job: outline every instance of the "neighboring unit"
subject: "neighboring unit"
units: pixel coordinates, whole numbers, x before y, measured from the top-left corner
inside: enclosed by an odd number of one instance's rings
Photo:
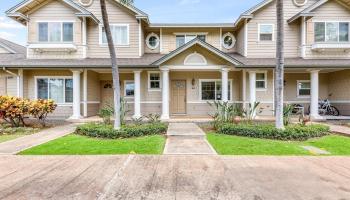
[[[276,6],[274,0],[265,0],[242,14],[235,23],[167,24],[151,24],[148,15],[132,5],[124,5],[115,0],[107,0],[107,8],[116,49],[118,64],[120,68],[121,89],[133,116],[138,117],[152,113],[159,113],[164,121],[178,115],[190,118],[206,117],[211,110],[208,101],[221,100],[239,104],[245,107],[251,102],[261,102],[262,115],[273,115],[274,101],[274,73],[276,49]],[[102,23],[99,0],[26,0],[6,12],[7,16],[26,26],[28,31],[27,48],[0,39],[0,93],[34,99],[39,98],[55,100],[59,105],[53,116],[75,119],[97,115],[99,109],[106,105],[113,103],[113,91],[111,67],[105,31]],[[318,120],[318,99],[326,99],[339,108],[342,115],[350,115],[350,43],[349,39],[350,1],[346,0],[285,0],[285,81],[285,103],[302,104],[306,107],[311,106],[311,117]]]

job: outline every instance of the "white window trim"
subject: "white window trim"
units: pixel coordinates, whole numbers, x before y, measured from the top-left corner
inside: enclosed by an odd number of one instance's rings
[[[127,44],[123,45],[119,45],[114,42],[116,41],[113,41],[115,46],[118,47],[129,47],[130,43],[130,25],[128,24],[123,24],[111,23],[110,26],[126,26],[127,28]],[[103,24],[99,24],[99,45],[103,47],[108,47],[108,43],[103,43],[102,40],[102,32]]]
[[[308,1],[309,0],[306,0],[302,3],[298,3],[296,0],[293,0],[293,2],[296,6],[300,7],[306,5]]]
[[[220,82],[223,80],[219,79],[199,79],[199,101],[202,102],[215,101],[217,100],[202,100],[202,82]],[[230,100],[228,101],[232,101],[233,97],[233,79],[229,79],[228,82],[229,80],[230,88],[230,98],[229,96]],[[216,84],[215,87],[215,98],[217,94],[216,93]]]
[[[261,42],[271,42],[275,41],[275,24],[258,24],[258,41]],[[261,28],[259,27],[263,26],[266,25],[272,26],[272,40],[270,41],[264,40],[262,41],[260,37],[261,32],[260,34],[260,32]]]
[[[188,36],[194,36],[198,37],[200,35],[204,35],[206,37],[205,40],[207,40],[207,38],[208,33],[174,33],[175,37],[175,41],[176,39],[176,37],[179,36],[184,36],[185,38],[185,44],[189,42],[190,40],[187,39]]]
[[[38,99],[38,95],[37,80],[40,79],[72,79],[73,81],[73,76],[34,76],[34,78],[35,84],[34,82],[35,90],[35,99]],[[69,106],[73,105],[73,102],[69,103],[60,103],[54,102],[59,106]],[[64,102],[65,100],[65,88],[64,86],[63,96]],[[50,90],[48,86],[48,88],[48,97]],[[73,93],[74,95],[74,90]]]
[[[148,85],[148,91],[153,91],[151,92],[156,91],[161,91],[162,89],[162,79],[161,72],[159,71],[148,71],[148,75],[147,79]],[[160,88],[151,88],[151,83],[150,76],[151,74],[155,74],[155,73],[159,74],[160,80],[159,79],[160,84]]]
[[[134,95],[132,96],[127,96],[126,91],[126,84],[129,83],[134,83],[135,86],[135,81],[133,80],[124,80],[124,97],[127,98],[134,98]],[[135,87],[134,89],[134,93],[135,93]]]
[[[160,43],[160,39],[158,35],[152,32],[153,33],[148,34],[148,36],[146,38],[146,44],[149,49],[153,50],[158,48]],[[149,43],[149,39],[153,36],[157,38],[157,43],[153,48]]]
[[[229,32],[225,33],[221,38],[222,38],[221,42],[222,40],[222,46],[226,49],[228,50],[233,48],[235,45],[237,41],[235,37],[231,32]],[[233,42],[231,42],[233,43],[229,46],[226,45],[224,40],[226,36],[230,36],[231,37]]]
[[[197,66],[202,66],[202,65],[204,66],[208,64],[206,59],[203,55],[196,52],[195,52],[191,54],[190,54],[186,57],[184,61],[184,65],[187,65],[192,66],[190,65],[194,66],[192,65]],[[201,58],[203,62],[201,63],[188,63],[188,60],[193,56],[197,56],[201,57]]]
[[[256,91],[267,91],[267,82],[268,84],[267,79],[267,74],[268,76],[267,71],[256,71],[256,76],[258,74],[262,74],[263,73],[264,74],[264,78],[265,86],[264,88],[257,88],[256,86]],[[259,81],[263,81],[261,80],[257,80],[257,78],[255,82]]]
[[[75,24],[74,26],[75,21],[58,21],[50,20],[47,20],[43,21],[38,21],[34,22],[37,24],[37,39],[38,43],[49,43],[56,44],[54,43],[65,44],[70,44],[74,43]],[[61,23],[61,41],[57,42],[54,42],[50,41],[50,28],[49,23]],[[71,41],[63,41],[63,23],[72,23],[73,27],[73,40]],[[47,31],[48,40],[46,41],[40,41],[40,36],[39,23],[47,23],[48,25],[48,33]]]
[[[329,21],[316,20],[314,21],[313,22],[314,31],[313,29],[314,34],[313,36],[314,42],[315,43],[321,44],[324,43],[350,43],[350,21],[343,21],[339,20]],[[338,28],[337,32],[338,36],[338,41],[335,42],[331,41],[326,41],[327,29],[327,23],[338,23]],[[315,28],[315,23],[324,23],[325,27],[324,33],[325,39],[325,40],[320,42],[315,40],[316,33]],[[340,41],[340,26],[339,24],[341,23],[348,23],[349,31],[348,37],[348,41]]]
[[[297,98],[309,98],[312,96],[310,95],[300,95],[299,92],[300,88],[299,90],[299,83],[311,83],[311,81],[309,80],[297,80]],[[310,87],[310,94],[311,92],[311,85]]]

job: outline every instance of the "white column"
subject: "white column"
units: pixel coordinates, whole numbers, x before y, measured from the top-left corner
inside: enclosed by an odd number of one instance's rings
[[[242,70],[242,94],[243,108],[246,109],[246,104],[247,106],[246,102],[247,98],[246,100],[246,70]]]
[[[161,118],[162,120],[166,120],[170,119],[169,110],[169,69],[163,69],[161,70],[162,72],[162,114]]]
[[[83,58],[86,58],[87,56],[87,22],[86,17],[83,17],[82,28],[82,32],[83,32],[82,36],[83,52]]]
[[[23,87],[24,89],[23,78],[23,69],[19,69],[18,71],[17,82],[17,90],[18,88],[17,95],[18,97],[23,98],[24,96],[23,92],[24,93]]]
[[[318,110],[319,92],[319,70],[314,70],[310,72],[311,74],[311,94],[310,111],[310,115],[311,119],[318,119],[322,118],[319,115]]]
[[[88,99],[87,101],[87,71],[86,68],[83,72],[83,116],[86,117],[88,116],[87,105],[88,107],[87,103]]]
[[[222,77],[222,101],[227,102],[228,102],[228,83],[229,85],[228,79],[228,75],[229,69],[225,68],[224,67],[221,71]]]
[[[248,19],[245,19],[244,24],[244,51],[243,56],[246,57],[248,56]]]
[[[72,119],[79,119],[83,117],[81,117],[80,106],[80,77],[81,71],[79,70],[74,70],[73,73],[73,115],[69,118]]]
[[[249,89],[250,93],[250,102],[253,106],[256,101],[256,72],[254,71],[249,71],[249,79],[250,83],[249,85],[250,91]]]
[[[301,28],[301,52],[300,56],[303,58],[305,57],[306,47],[306,22],[305,17],[302,17]]]
[[[133,118],[136,119],[140,118],[141,116],[141,72],[143,71],[134,71],[134,82],[135,86],[134,91],[134,113]]]

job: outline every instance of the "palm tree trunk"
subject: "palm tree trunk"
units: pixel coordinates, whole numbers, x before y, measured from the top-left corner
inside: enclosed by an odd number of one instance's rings
[[[277,14],[277,41],[276,54],[277,62],[275,72],[275,114],[276,120],[275,122],[276,128],[280,129],[284,129],[283,118],[283,100],[284,78],[284,17],[283,4],[283,0],[277,0],[276,8]]]
[[[113,83],[114,99],[114,103],[115,117],[114,128],[116,129],[120,129],[121,127],[120,111],[121,103],[120,101],[121,97],[120,90],[120,86],[119,71],[117,63],[116,52],[114,45],[113,39],[111,34],[111,30],[109,24],[108,16],[106,6],[106,0],[100,0],[102,17],[106,35],[110,54],[111,60],[112,71]]]

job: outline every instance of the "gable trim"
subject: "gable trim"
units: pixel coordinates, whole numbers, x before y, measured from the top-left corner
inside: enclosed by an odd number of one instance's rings
[[[0,42],[0,47],[4,48],[6,50],[10,53],[13,54],[18,53],[16,51],[5,45],[1,43]]]
[[[158,66],[171,59],[188,49],[197,44],[201,46],[211,52],[222,58],[231,63],[235,65],[241,65],[242,63],[228,55],[224,53],[218,49],[207,43],[197,38],[196,38],[191,41],[180,47],[151,64],[152,65],[156,65]]]

